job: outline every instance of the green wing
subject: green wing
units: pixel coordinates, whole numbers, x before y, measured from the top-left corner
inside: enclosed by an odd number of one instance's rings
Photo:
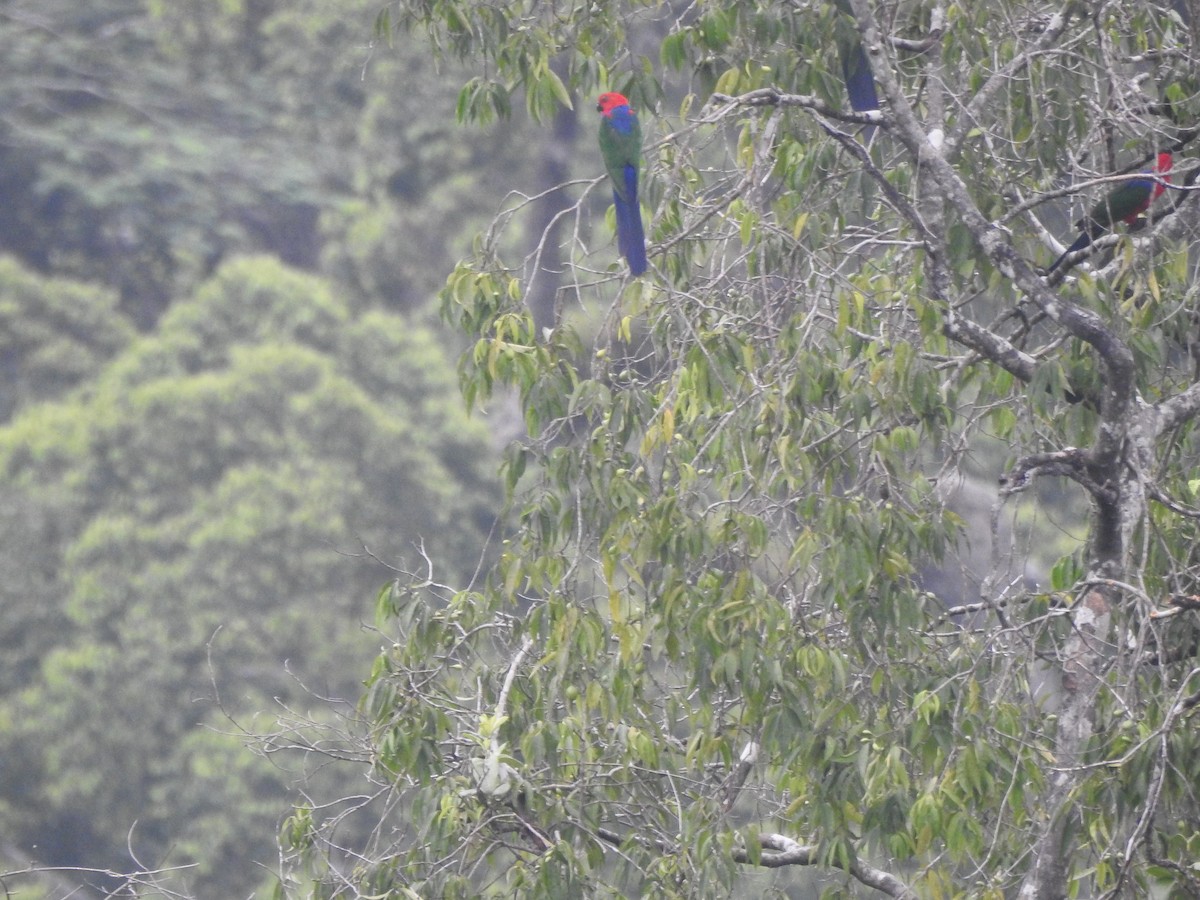
[[[636,170],[640,168],[642,139],[640,124],[633,114],[614,121],[607,117],[602,117],[599,133],[599,144],[606,168],[614,187],[624,200],[630,200],[625,191],[625,167],[632,165]]]
[[[1108,229],[1118,222],[1126,220],[1142,212],[1148,207],[1153,189],[1153,182],[1149,181],[1134,180],[1126,183],[1115,189],[1093,207],[1081,227],[1093,229]]]

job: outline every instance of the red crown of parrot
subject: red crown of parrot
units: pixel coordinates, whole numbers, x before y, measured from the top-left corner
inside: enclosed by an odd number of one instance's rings
[[[597,110],[607,116],[615,109],[624,106],[629,106],[629,102],[625,96],[616,92],[607,92],[600,95],[597,102]]]
[[[1172,153],[1167,152],[1158,153],[1154,169],[1155,173],[1163,176],[1162,182],[1169,182],[1170,178],[1168,173],[1171,171],[1173,163]],[[1152,199],[1157,199],[1165,190],[1165,184],[1161,182],[1155,184],[1152,195]]]

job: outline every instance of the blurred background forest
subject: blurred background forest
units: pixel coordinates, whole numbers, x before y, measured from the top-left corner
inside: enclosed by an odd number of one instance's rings
[[[459,581],[474,572],[500,502],[487,423],[464,412],[453,363],[459,349],[430,306],[433,295],[512,185],[560,175],[501,125],[467,132],[453,124],[459,79],[442,77],[422,44],[372,47],[378,0],[202,0],[178,4],[155,0],[13,0],[0,10],[0,497],[0,870],[76,866],[99,871],[5,880],[31,896],[98,896],[122,882],[102,873],[182,867],[154,878],[162,890],[209,897],[246,897],[274,883],[277,829],[302,785],[314,803],[358,791],[360,774],[305,770],[298,748],[315,739],[309,731],[264,744],[254,738],[308,718],[340,728],[339,714],[352,712],[381,639],[370,630],[373,598],[392,564],[418,566],[421,547]]]

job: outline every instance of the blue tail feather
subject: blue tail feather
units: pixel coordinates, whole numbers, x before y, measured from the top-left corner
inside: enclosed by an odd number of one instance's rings
[[[1053,264],[1045,270],[1048,275],[1057,269],[1069,255],[1085,248],[1091,244],[1093,239],[1086,226],[1081,234],[1075,240]]]
[[[842,58],[843,72],[851,107],[858,112],[879,110],[880,106],[876,88],[869,62],[861,42],[856,41],[845,47]]]
[[[629,199],[622,198],[622,193],[614,189],[614,204],[616,215],[618,246],[621,254],[626,258],[632,275],[638,276],[644,273],[647,267],[645,240],[640,208],[637,198],[637,169],[632,166],[626,166],[625,171],[626,189],[624,193]]]

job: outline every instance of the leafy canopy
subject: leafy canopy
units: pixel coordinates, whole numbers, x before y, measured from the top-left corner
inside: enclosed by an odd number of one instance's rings
[[[576,228],[536,236],[563,244],[572,264],[560,273],[539,270],[541,245],[513,259],[501,235],[519,218],[506,211],[447,280],[442,309],[473,341],[461,364],[469,404],[515,389],[530,437],[509,447],[502,470],[514,522],[495,566],[470,585],[399,579],[380,594],[379,615],[396,640],[377,660],[362,708],[372,719],[373,775],[395,800],[346,884],[340,846],[313,809],[299,810],[284,831],[323,896],[729,896],[797,890],[794,868],[816,866],[828,895],[1035,897],[1195,891],[1198,678],[1195,662],[1193,429],[1200,393],[1184,342],[1195,323],[1189,240],[1196,214],[1189,193],[1169,193],[1152,229],[1098,240],[1088,267],[1045,279],[1036,269],[1072,238],[1065,206],[1094,202],[1085,178],[1125,173],[1166,148],[1183,158],[1195,135],[1194,30],[1182,9],[1138,2],[1082,15],[1071,5],[824,4],[504,3],[436,0],[389,4],[378,24],[422,29],[438,53],[473,60],[479,71],[460,91],[459,118],[486,121],[524,104],[536,122],[611,87],[632,97],[647,133],[653,276],[628,282],[615,269],[609,232],[575,202]],[[1029,528],[1004,531],[994,517],[966,596],[933,598],[923,574],[966,559],[963,524],[946,500],[972,475],[1006,483],[997,511],[1037,480],[1049,495]],[[837,53],[848,39],[862,41],[885,105],[878,116],[847,112]],[[535,331],[523,298],[550,278],[565,313],[548,332]],[[1073,531],[1049,574],[1031,578],[1056,527]],[[586,198],[600,179],[598,153],[577,150]],[[869,147],[856,133],[877,126]]]

